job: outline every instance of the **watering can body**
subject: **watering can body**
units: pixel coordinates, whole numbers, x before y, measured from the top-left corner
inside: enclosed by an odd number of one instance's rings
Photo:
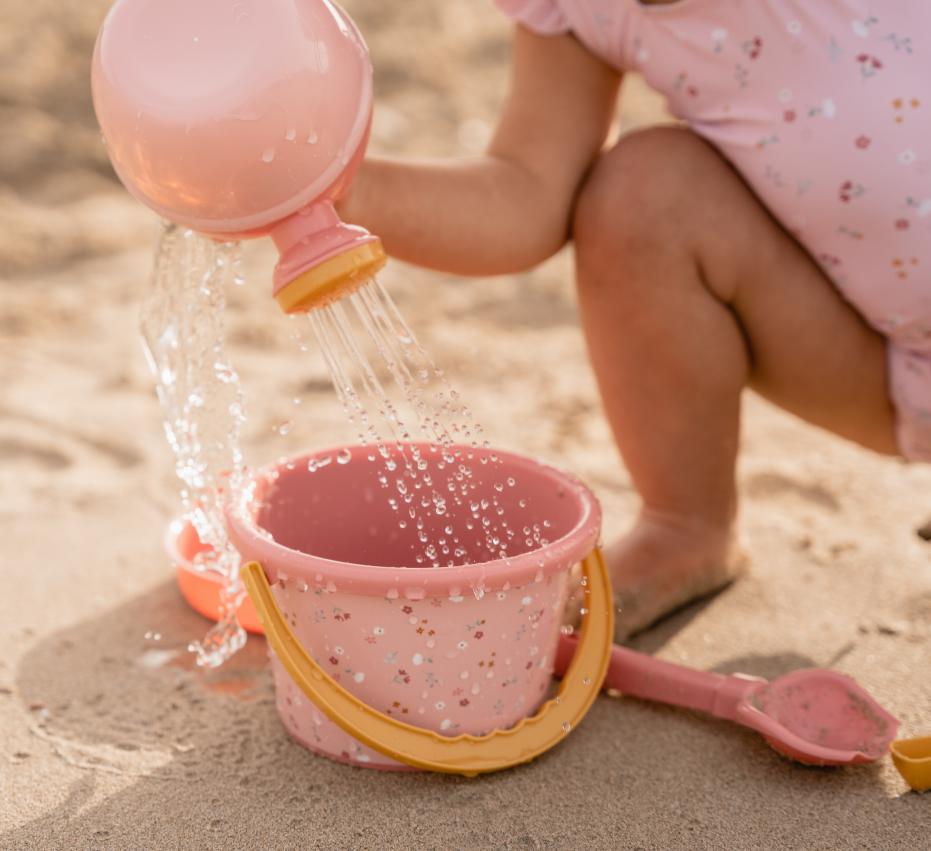
[[[364,154],[372,112],[372,71],[365,43],[352,21],[330,0],[117,0],[102,25],[94,51],[92,79],[94,106],[114,169],[130,193],[163,217],[223,241],[271,234],[282,256],[275,273],[275,295],[304,273],[350,250],[371,261],[381,252],[376,236],[340,221],[331,205],[345,190]]]

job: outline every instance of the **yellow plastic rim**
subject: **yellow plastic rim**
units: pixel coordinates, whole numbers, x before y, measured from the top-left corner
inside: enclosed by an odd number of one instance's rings
[[[931,790],[931,736],[918,738],[895,740],[890,747],[891,753],[894,764],[901,775],[914,791],[926,791]]]
[[[580,638],[572,661],[554,698],[544,703],[538,712],[506,730],[496,730],[483,736],[461,735],[452,738],[399,721],[365,704],[332,679],[305,650],[281,614],[261,565],[252,561],[243,568],[243,580],[276,656],[305,695],[332,721],[357,740],[392,759],[420,769],[470,776],[500,770],[531,761],[560,742],[585,716],[597,696],[607,670],[613,641],[613,603],[608,576],[600,550],[596,549],[581,562],[586,584],[586,613],[582,621]]]
[[[350,292],[372,277],[385,265],[387,258],[380,241],[376,240],[352,247],[309,269],[287,284],[275,294],[275,298],[281,308],[287,313],[306,312],[326,304]]]

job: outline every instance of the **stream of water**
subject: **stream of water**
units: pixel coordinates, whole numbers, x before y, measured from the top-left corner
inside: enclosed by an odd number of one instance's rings
[[[185,515],[193,525],[201,541],[213,548],[197,557],[197,569],[217,571],[223,579],[221,618],[202,640],[189,645],[201,666],[216,667],[242,647],[247,636],[234,617],[245,593],[239,578],[239,556],[227,539],[223,517],[223,499],[240,488],[244,472],[240,440],[241,427],[245,419],[244,402],[239,377],[225,350],[226,286],[239,278],[240,248],[238,243],[219,243],[168,223],[164,224],[157,247],[150,293],[141,310],[141,334],[162,410],[165,434],[175,456],[175,471],[181,482],[180,494]]]
[[[488,452],[481,425],[418,341],[383,285],[374,279],[333,303],[291,318],[301,351],[318,345],[349,424],[361,444],[369,448],[368,461],[379,465],[378,479],[402,529],[411,524],[418,530],[419,547],[412,555],[416,566],[442,567],[481,562],[546,545],[545,524],[512,529],[498,495],[517,484],[511,476],[493,480],[493,497],[476,497],[475,462],[499,466],[498,456]],[[223,580],[221,620],[202,640],[189,645],[201,666],[220,665],[244,645],[246,635],[234,617],[245,593],[239,577],[239,556],[226,537],[223,510],[225,500],[239,492],[245,480],[240,438],[245,412],[239,377],[224,348],[226,287],[241,282],[239,243],[220,243],[166,223],[157,248],[151,293],[143,306],[141,330],[162,410],[166,436],[174,453],[185,514],[211,551],[199,557],[197,569],[217,571]],[[459,535],[452,525],[441,526],[442,533],[428,534],[427,516],[444,517],[453,507],[457,516],[466,516],[465,530],[482,534]],[[348,450],[330,458],[315,458],[308,467],[310,473],[329,463],[348,463]],[[448,469],[453,473],[444,477],[445,486],[434,482],[431,472]],[[279,429],[284,434],[293,424],[285,422]]]

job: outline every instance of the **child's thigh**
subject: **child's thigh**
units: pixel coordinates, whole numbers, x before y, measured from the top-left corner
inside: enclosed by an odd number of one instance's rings
[[[749,355],[751,386],[772,401],[806,419],[880,451],[895,452],[894,413],[889,399],[886,339],[867,324],[804,249],[768,211],[738,173],[714,148],[684,128],[657,128],[625,136],[596,163],[580,193],[573,227],[577,250],[614,271],[610,284],[619,299],[631,299],[640,304],[655,299],[658,310],[686,310],[691,302],[685,292],[697,279],[710,297],[727,306],[742,329]]]

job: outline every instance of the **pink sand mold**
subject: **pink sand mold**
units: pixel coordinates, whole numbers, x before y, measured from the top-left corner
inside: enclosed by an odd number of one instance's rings
[[[370,448],[352,446],[349,464],[330,463],[310,473],[306,462],[335,455],[335,451],[313,453],[260,472],[243,511],[229,510],[229,536],[246,561],[259,561],[273,585],[274,596],[301,643],[338,682],[370,706],[408,723],[450,734],[478,734],[509,727],[538,709],[550,685],[571,568],[594,550],[600,529],[601,513],[596,499],[584,485],[562,472],[520,456],[497,451],[501,464],[481,464],[478,459],[490,452],[472,449],[476,500],[497,496],[511,525],[518,528],[548,519],[553,542],[537,550],[466,566],[437,568],[412,566],[420,544],[414,522],[400,529],[401,515],[391,509],[377,478],[383,464],[369,461]],[[286,728],[302,745],[331,758],[383,769],[407,768],[354,740],[310,703],[273,655],[278,711]],[[464,546],[481,552],[482,532],[464,527],[471,514],[467,505],[458,508],[450,502],[445,516],[424,512],[425,531],[435,541],[451,523]],[[443,492],[456,467],[438,468],[439,455],[420,445],[438,491]],[[518,483],[499,494],[493,487],[511,476]]]
[[[638,698],[699,710],[748,727],[760,733],[774,749],[795,760],[813,765],[840,765],[875,761],[886,754],[900,723],[850,677],[830,670],[804,669],[785,674],[771,681],[743,674],[725,675],[686,668],[615,645],[604,686]],[[572,638],[564,638],[560,645],[556,666],[558,672],[567,664],[574,650]]]

